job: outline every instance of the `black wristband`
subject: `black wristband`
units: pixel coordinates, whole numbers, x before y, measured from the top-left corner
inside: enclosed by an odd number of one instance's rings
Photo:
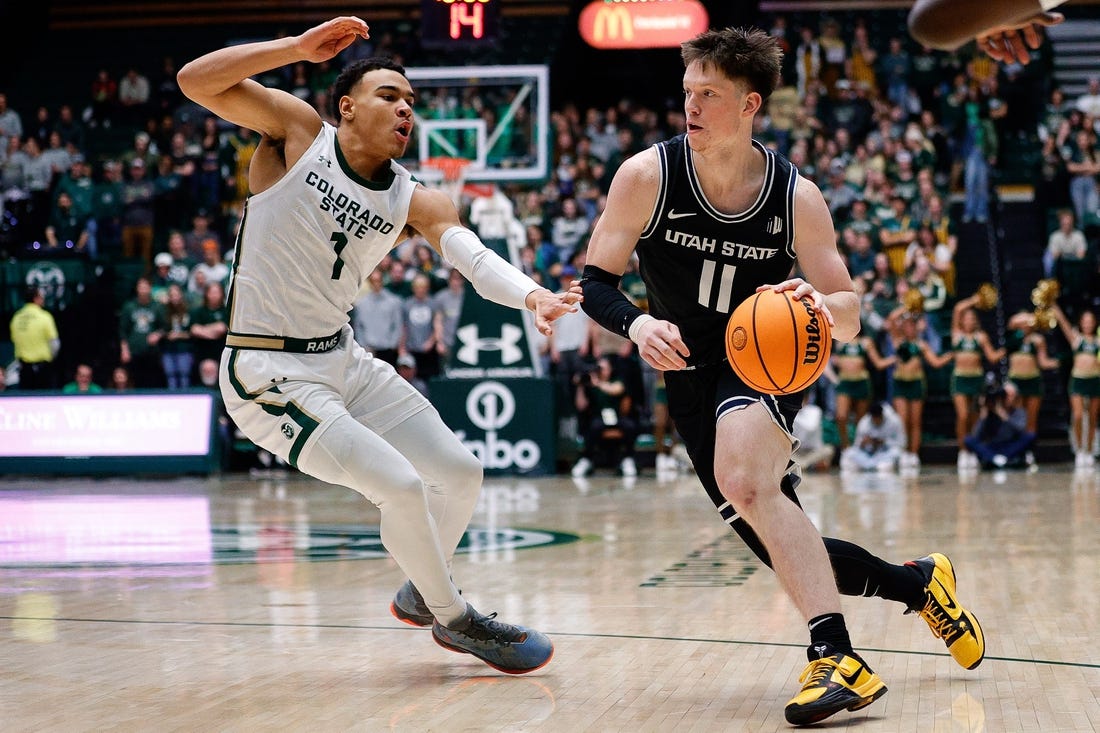
[[[619,288],[621,277],[608,272],[594,265],[585,265],[580,282],[584,298],[581,304],[585,313],[604,328],[628,338],[630,325],[640,316],[645,315],[644,311],[633,304]]]

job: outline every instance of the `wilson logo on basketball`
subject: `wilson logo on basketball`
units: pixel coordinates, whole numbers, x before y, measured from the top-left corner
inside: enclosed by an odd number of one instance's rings
[[[820,356],[821,346],[821,331],[818,313],[810,301],[804,299],[799,301],[807,312],[809,319],[805,327],[807,342],[802,363],[805,364],[816,364]]]

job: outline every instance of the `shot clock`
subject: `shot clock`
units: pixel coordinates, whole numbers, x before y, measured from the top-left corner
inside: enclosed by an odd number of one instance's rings
[[[429,48],[465,47],[495,44],[498,34],[501,0],[422,0],[421,5],[422,12],[421,23],[422,44]]]

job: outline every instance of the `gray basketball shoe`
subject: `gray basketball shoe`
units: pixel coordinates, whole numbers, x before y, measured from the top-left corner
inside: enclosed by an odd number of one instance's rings
[[[551,641],[544,633],[528,628],[504,623],[496,620],[496,613],[485,616],[469,606],[466,613],[447,627],[435,620],[432,631],[434,639],[440,646],[459,653],[469,653],[499,671],[510,674],[522,674],[536,670],[546,665],[552,658],[554,649]]]

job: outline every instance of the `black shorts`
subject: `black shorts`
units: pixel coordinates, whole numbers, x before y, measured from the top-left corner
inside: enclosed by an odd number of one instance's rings
[[[792,438],[792,453],[798,446],[792,432],[794,419],[803,402],[803,393],[774,396],[756,391],[743,383],[727,363],[682,371],[665,372],[665,380],[669,412],[692,460],[695,471],[711,499],[728,524],[738,517],[729,502],[722,496],[713,473],[717,422],[720,417],[730,412],[758,403],[766,409],[774,422]],[[800,479],[797,465],[791,460],[783,485],[784,492],[795,502],[794,490]]]

